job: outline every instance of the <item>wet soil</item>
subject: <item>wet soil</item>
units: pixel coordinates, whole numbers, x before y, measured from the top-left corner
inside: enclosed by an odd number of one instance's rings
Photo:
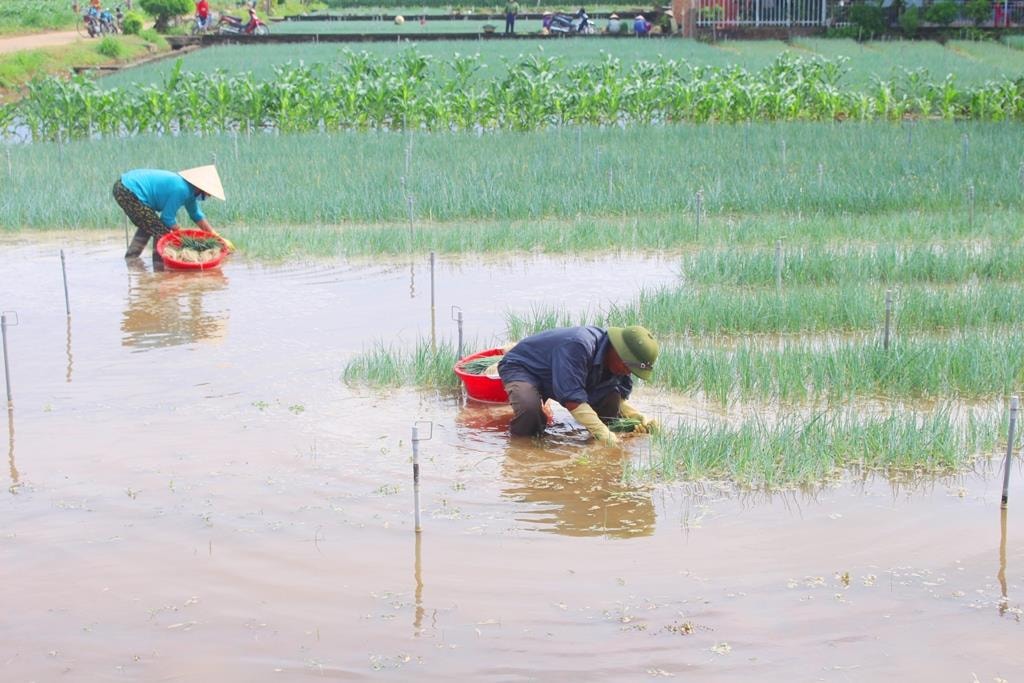
[[[467,403],[458,396],[344,385],[339,378],[348,358],[380,341],[408,347],[431,333],[429,262],[308,262],[268,267],[235,255],[218,271],[193,275],[125,266],[120,235],[4,239],[0,251],[14,410],[8,412],[6,484],[0,497],[0,562],[6,617],[0,621],[0,681],[567,680],[629,681],[688,675],[716,681],[1017,680],[1024,671],[1020,594],[1024,584],[1024,472],[1014,467],[1008,515],[999,515],[1000,479],[996,463],[956,478],[899,482],[853,475],[814,492],[744,493],[722,484],[625,485],[621,477],[624,459],[645,457],[644,438],[631,439],[625,452],[594,446],[565,422],[540,444],[508,440],[506,407]],[[455,338],[450,306],[463,308],[468,347],[502,343],[505,310],[525,312],[533,305],[596,306],[675,279],[673,258],[532,258],[482,262],[437,260],[434,323],[439,337]],[[420,423],[423,533],[413,533],[410,435]],[[639,388],[635,402],[654,413],[680,401]],[[71,317],[66,315],[58,249],[66,253]],[[696,402],[680,412],[684,419],[703,410]]]

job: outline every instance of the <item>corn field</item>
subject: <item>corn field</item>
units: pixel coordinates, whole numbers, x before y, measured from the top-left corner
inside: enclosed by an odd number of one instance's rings
[[[627,69],[611,54],[596,64],[566,65],[560,58],[532,55],[511,64],[503,77],[481,83],[472,77],[481,66],[480,56],[456,56],[444,63],[410,50],[393,57],[378,58],[365,53],[348,53],[337,68],[291,63],[275,67],[272,79],[260,81],[248,74],[182,72],[180,61],[162,84],[104,91],[87,76],[33,81],[25,100],[0,109],[0,123],[6,131],[15,120],[35,141],[128,136],[144,133],[176,134],[271,129],[281,132],[352,130],[538,130],[566,125],[623,125],[760,121],[900,120],[911,118],[994,121],[1019,120],[1024,113],[1021,84],[1008,78],[971,87],[959,88],[954,75],[935,82],[922,71],[908,71],[900,78],[876,78],[868,88],[852,92],[839,85],[846,71],[844,59],[799,58],[785,53],[767,68],[753,72],[737,67],[697,67],[684,60],[639,61]]]

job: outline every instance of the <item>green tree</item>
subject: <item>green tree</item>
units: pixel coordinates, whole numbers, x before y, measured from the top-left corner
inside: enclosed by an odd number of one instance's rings
[[[861,4],[856,4],[850,7],[849,14],[850,22],[859,29],[861,38],[865,40],[884,34],[887,28],[887,24],[884,11],[878,4],[866,2]]]
[[[975,26],[979,26],[993,17],[992,5],[990,0],[970,0],[964,4],[964,13],[966,17],[972,20]]]
[[[951,0],[940,0],[927,8],[925,12],[925,19],[930,22],[942,26],[948,26],[953,23],[959,15],[959,8],[957,4]]]
[[[189,13],[194,7],[192,0],[140,0],[140,5],[146,12],[155,17],[155,28],[159,31],[166,31],[171,20],[182,15]]]
[[[921,20],[919,7],[913,6],[906,9],[899,17],[899,23],[904,34],[908,37],[912,37],[916,35],[920,26]],[[984,3],[988,0],[982,0]]]

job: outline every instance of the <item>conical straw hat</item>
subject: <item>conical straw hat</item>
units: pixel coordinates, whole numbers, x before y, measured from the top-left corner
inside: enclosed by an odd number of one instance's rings
[[[215,165],[207,165],[179,171],[179,175],[191,184],[203,192],[218,199],[225,200],[224,190]]]

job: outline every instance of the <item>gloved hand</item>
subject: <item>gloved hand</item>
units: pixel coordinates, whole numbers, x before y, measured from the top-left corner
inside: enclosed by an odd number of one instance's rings
[[[214,230],[210,231],[219,238],[223,240],[229,251],[230,252],[234,252],[236,249],[234,245],[230,240]]]
[[[639,424],[634,428],[633,433],[647,434],[656,431],[659,427],[656,421],[648,418],[641,413],[625,400],[621,400],[619,412],[622,417],[632,419],[639,420]]]
[[[501,347],[503,353],[507,353],[515,346],[517,342],[510,342]]]
[[[549,426],[553,425],[554,419],[553,411],[550,405],[550,399],[543,401],[541,408],[546,418],[547,425]]]
[[[619,444],[619,438],[613,433],[608,428],[589,404],[582,403],[570,412],[574,418],[588,429],[593,436],[599,441],[608,445],[615,445]]]

